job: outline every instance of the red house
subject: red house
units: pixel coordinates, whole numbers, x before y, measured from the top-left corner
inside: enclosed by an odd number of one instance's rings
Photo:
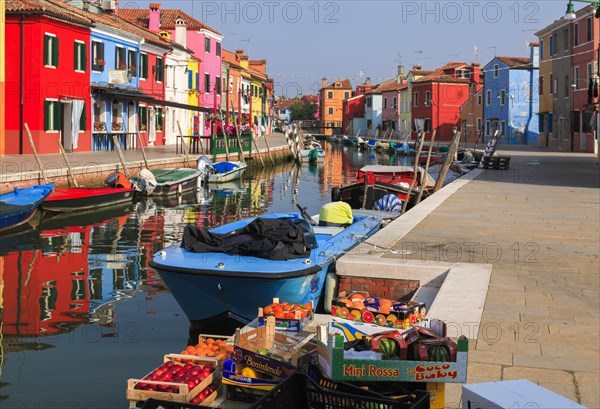
[[[57,141],[61,141],[67,150],[88,151],[91,146],[90,117],[85,113],[90,111],[90,76],[88,60],[91,20],[81,14],[78,9],[59,0],[6,0],[6,55],[10,63],[6,64],[6,131],[5,154],[26,154],[32,152],[25,127],[26,123],[31,131],[36,150],[40,153],[59,153]]]
[[[426,74],[412,82],[412,139],[417,138],[417,130],[415,126],[415,120],[424,120],[425,139],[431,138],[433,130],[436,130],[436,139],[442,141],[448,141],[452,139],[454,126],[460,126],[461,115],[460,108],[467,100],[469,96],[469,87],[472,82],[480,84],[480,67],[459,62],[450,62],[444,66]]]
[[[360,131],[363,135],[366,131],[365,120],[365,94],[360,94],[360,95],[347,99],[343,101],[343,110],[342,129],[346,132],[353,134]]]

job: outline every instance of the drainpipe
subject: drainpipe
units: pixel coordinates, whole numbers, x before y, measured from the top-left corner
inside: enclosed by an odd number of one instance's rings
[[[19,132],[19,154],[23,154],[23,143],[24,113],[24,27],[25,15],[22,14],[20,24],[20,76],[19,97],[20,101],[19,106],[19,125],[20,123]]]

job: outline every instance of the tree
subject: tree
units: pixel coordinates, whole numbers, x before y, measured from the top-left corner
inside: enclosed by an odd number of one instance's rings
[[[292,121],[303,120],[310,120],[314,119],[314,115],[317,109],[317,105],[313,103],[304,103],[300,101],[295,102],[289,106],[290,112],[290,118]]]

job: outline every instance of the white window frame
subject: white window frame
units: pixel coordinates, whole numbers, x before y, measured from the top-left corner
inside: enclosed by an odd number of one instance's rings
[[[127,48],[121,45],[117,44],[115,46],[115,70],[118,70],[119,68],[120,61],[118,49],[123,49],[125,52],[125,66],[127,66]]]
[[[54,119],[54,114],[53,110],[54,104],[52,104],[52,112],[49,112],[49,119],[53,129],[45,131],[45,133],[49,133],[56,134],[60,132],[60,129],[54,129],[55,125],[53,121]],[[58,102],[60,103],[59,99],[55,98],[46,98],[45,101],[48,102]]]
[[[488,120],[486,121],[485,122],[485,136],[490,136],[490,121]]]
[[[495,64],[493,68],[494,69],[493,74],[494,79],[499,77],[499,65],[497,64]]]
[[[577,90],[581,89],[580,84],[580,68],[579,66],[575,66],[574,69],[573,78],[573,82],[575,85],[575,89]]]
[[[334,97],[334,92],[332,91],[327,91],[327,99],[333,99]]]
[[[52,50],[53,52],[52,45],[52,41],[50,44],[50,47],[48,51],[48,56],[50,60],[50,64],[46,64],[46,61],[44,61],[44,67],[49,68],[56,69],[57,67],[58,66],[51,65],[52,61]],[[43,37],[47,36],[54,37],[52,38],[57,38],[57,35],[53,33],[45,32]]]
[[[482,106],[483,102],[483,96],[484,95],[480,94],[478,95],[477,96],[477,106]]]
[[[141,61],[142,63],[142,55],[146,55],[146,75],[150,76],[149,61],[148,53],[140,51],[139,54],[139,59],[140,63],[138,69],[138,80],[141,81],[145,81],[149,78],[147,77],[142,77],[143,73],[142,72]]]
[[[578,22],[573,24],[573,46],[576,47],[580,45],[579,24]]]
[[[85,46],[85,42],[81,40],[76,40],[78,39],[74,40],[75,43],[83,45],[83,50],[85,54],[87,51],[86,47]],[[79,53],[73,58],[77,58],[78,66],[79,67],[83,66],[82,65],[82,61],[81,61]],[[83,70],[79,69],[78,69],[73,70],[77,73],[84,73],[86,72],[85,67],[86,69],[85,65]]]
[[[92,56],[91,57],[92,61],[91,62],[92,72],[96,73],[100,73],[103,71],[94,70],[93,66],[97,65],[95,64],[94,63],[97,57],[97,50],[95,46],[93,45],[97,44],[104,43],[103,41],[96,39],[91,39]],[[106,62],[106,58],[104,55],[103,58]],[[106,48],[105,51],[106,53]]]
[[[501,90],[500,93],[499,97],[500,101],[500,106],[505,106],[506,104],[506,95],[507,95],[505,90]]]
[[[424,105],[427,106],[431,106],[432,101],[431,100],[431,91],[425,91],[425,98]]]
[[[499,135],[501,136],[505,136],[506,132],[506,122],[504,121],[499,121],[500,131]]]
[[[481,118],[476,118],[476,129],[477,131],[481,131],[483,126],[483,119]]]
[[[419,92],[414,92],[413,95],[413,107],[418,107],[419,105]]]
[[[491,104],[492,95],[491,90],[487,90],[486,93],[486,106],[490,106]]]

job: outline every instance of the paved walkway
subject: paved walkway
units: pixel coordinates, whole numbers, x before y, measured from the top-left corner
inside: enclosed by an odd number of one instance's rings
[[[487,263],[492,265],[491,277],[479,330],[470,352],[468,383],[526,378],[590,408],[600,408],[600,231],[600,169],[592,155],[549,152],[530,150],[499,152],[511,156],[510,171],[486,170],[470,183],[465,184],[392,247],[401,254],[386,253],[383,258],[405,258],[426,263]],[[460,387],[447,385],[447,407],[459,407]],[[406,255],[406,242],[416,251]]]

